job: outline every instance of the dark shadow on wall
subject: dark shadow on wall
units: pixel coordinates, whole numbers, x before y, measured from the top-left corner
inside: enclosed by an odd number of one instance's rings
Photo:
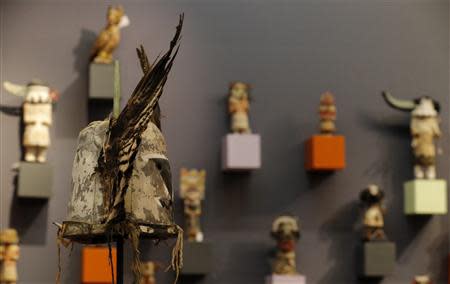
[[[23,117],[23,107],[21,106],[10,106],[0,105],[0,112],[6,115],[12,116],[16,116],[20,117],[18,130],[19,129],[18,135],[19,137],[19,141],[23,141],[24,126]],[[20,146],[21,150],[21,155],[20,160],[24,160],[24,149],[21,142]]]
[[[361,219],[360,215],[361,211],[360,206],[356,200],[345,205],[332,215],[332,218],[328,219],[319,229],[319,235],[321,239],[332,242],[331,243],[328,253],[333,265],[318,282],[318,284],[341,283],[351,283],[355,281],[357,275],[353,274],[355,270],[348,267],[350,265],[356,268],[356,263],[354,255],[356,245],[360,240],[360,233],[354,230],[355,224]],[[351,237],[344,237],[349,231],[355,231]],[[341,230],[342,234],[336,234]],[[346,261],[341,260],[346,259]]]
[[[77,46],[73,50],[73,57],[75,58],[73,67],[77,74],[76,78],[66,89],[61,92],[61,97],[58,103],[58,108],[66,110],[64,111],[66,112],[56,111],[54,115],[56,116],[55,125],[64,120],[64,125],[56,125],[56,135],[63,137],[77,137],[80,130],[85,127],[88,115],[88,84],[90,55],[93,43],[95,41],[96,35],[93,31],[82,29]]]
[[[330,178],[334,176],[336,172],[334,171],[306,171],[306,175],[308,183],[308,187],[306,188],[313,189],[320,187],[320,185],[326,181],[326,179]]]
[[[445,234],[442,234],[432,242],[429,245],[426,250],[428,253],[429,260],[429,264],[425,272],[431,274],[432,279],[446,279],[448,276],[449,258],[448,229]],[[446,227],[447,222],[447,218],[443,218],[442,227]]]
[[[16,229],[18,232],[21,244],[30,245],[43,245],[46,243],[46,239],[48,228],[48,204],[47,199],[18,198],[17,193],[17,187],[18,177],[15,176],[13,183],[14,192],[12,202],[11,204],[9,226]]]

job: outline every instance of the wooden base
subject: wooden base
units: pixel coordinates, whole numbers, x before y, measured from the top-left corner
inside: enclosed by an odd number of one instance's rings
[[[395,243],[387,241],[375,241],[371,242],[366,242],[358,248],[358,258],[357,262],[360,266],[358,270],[360,275],[364,277],[381,277],[386,276],[392,273],[394,269],[395,265],[396,255],[396,247]]]
[[[95,284],[112,283],[112,276],[111,269],[109,261],[109,248],[106,246],[85,246],[82,250],[82,275],[81,280],[82,284]],[[117,253],[116,248],[112,248],[112,256],[114,268],[114,277],[117,281]]]
[[[305,168],[310,171],[331,171],[344,169],[346,165],[345,156],[345,137],[340,135],[315,135],[306,141],[305,146]]]
[[[51,166],[47,163],[20,162],[18,171],[17,196],[21,198],[34,198],[47,199],[51,197],[52,193],[53,174],[53,170]]]
[[[223,138],[222,145],[222,170],[227,171],[245,171],[257,169],[261,168],[261,137],[257,134],[228,134]]]
[[[404,213],[410,215],[414,214],[425,215],[443,215],[447,214],[447,184],[445,180],[437,179],[430,180],[426,179],[413,179],[415,180],[408,181],[404,183]]]

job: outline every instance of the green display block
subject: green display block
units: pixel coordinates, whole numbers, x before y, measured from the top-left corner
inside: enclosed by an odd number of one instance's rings
[[[212,260],[212,246],[210,243],[198,242],[185,242],[184,246],[183,255],[183,267],[181,273],[183,275],[206,275],[212,271],[213,258]]]
[[[50,198],[52,194],[52,190],[53,170],[49,164],[45,163],[41,163],[21,162],[18,171],[17,196],[23,198],[37,198],[46,199]]]
[[[445,180],[439,179],[415,179],[404,183],[404,210],[405,214],[419,214],[438,215],[447,214],[447,184]]]
[[[89,99],[104,99],[113,100],[114,94],[114,87],[115,77],[117,73],[115,71],[116,66],[114,62],[109,64],[91,63],[89,73]],[[117,63],[117,69],[119,66]]]
[[[396,247],[395,243],[387,241],[374,241],[372,242],[365,242],[359,249],[358,253],[359,257],[358,262],[360,266],[359,271],[360,275],[364,277],[381,277],[386,276],[392,273],[394,269],[395,265],[396,253]]]

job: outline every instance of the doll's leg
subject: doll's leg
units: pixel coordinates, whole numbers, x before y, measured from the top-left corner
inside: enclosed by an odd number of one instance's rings
[[[25,151],[24,157],[25,161],[30,162],[35,162],[36,160],[36,155],[37,147],[33,146],[24,146],[24,153]]]
[[[45,147],[37,147],[37,162],[42,163],[46,162],[47,154],[47,148]]]
[[[424,171],[421,165],[417,164],[414,167],[414,172],[415,178],[419,179],[423,179],[425,177],[424,172]]]
[[[436,169],[435,165],[431,165],[426,167],[426,177],[429,179],[435,179],[436,177]]]

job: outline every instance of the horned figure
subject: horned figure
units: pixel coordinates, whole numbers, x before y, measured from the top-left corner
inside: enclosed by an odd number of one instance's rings
[[[128,26],[130,22],[126,14],[125,16],[124,10],[122,6],[109,6],[107,14],[107,24],[105,28],[101,31],[96,40],[93,47],[92,54],[93,61],[96,63],[102,63],[107,64],[112,62],[112,54],[118,45],[120,41],[120,29]]]
[[[439,113],[440,109],[439,103],[426,96],[413,100],[403,100],[397,99],[387,92],[383,92],[383,97],[390,106],[397,109],[411,112],[411,117],[410,130],[412,138],[411,145],[415,159],[414,172],[415,178],[422,179],[436,179],[436,151],[435,140],[441,136]]]
[[[417,275],[419,276],[415,276],[413,281],[412,284],[432,284],[430,276],[426,275]]]
[[[320,102],[319,110],[320,120],[320,132],[323,134],[334,134],[336,131],[335,120],[336,122],[336,109],[334,97],[331,92],[326,92],[321,95]]]
[[[294,217],[285,215],[279,217],[275,219],[272,225],[271,235],[277,242],[277,247],[276,256],[273,265],[273,274],[289,275],[293,275],[298,274],[296,266],[296,253],[295,251],[297,242],[300,237],[300,228],[297,219]]]
[[[140,269],[141,273],[141,278],[139,284],[156,284],[156,279],[155,277],[156,271],[160,269],[161,267],[158,263],[150,261],[146,262],[142,262],[141,265]]]
[[[180,172],[180,196],[184,202],[184,212],[186,219],[186,232],[188,240],[194,242],[202,242],[204,237],[201,229],[200,218],[202,212],[201,203],[205,195],[205,187],[206,171],[204,170],[189,169],[182,168]]]
[[[384,192],[376,185],[372,184],[367,186],[360,194],[360,199],[364,205],[365,209],[363,221],[364,228],[363,239],[365,241],[383,241],[387,240],[384,230],[384,221],[385,209],[383,204]]]
[[[13,229],[6,229],[0,232],[0,283],[9,284],[13,284],[17,283],[18,279],[17,266],[17,262],[19,258],[19,247],[18,245],[19,241],[17,231]]]
[[[24,151],[24,160],[28,162],[35,162],[44,163],[47,159],[47,151],[50,144],[50,127],[52,124],[52,105],[58,98],[58,92],[37,80],[34,80],[26,85],[17,85],[7,81],[3,83],[5,90],[12,94],[23,98],[24,100],[22,110],[24,129],[22,137],[22,144]]]
[[[172,251],[172,268],[178,273],[182,263],[183,230],[174,222],[173,199],[170,164],[167,155],[166,141],[161,131],[158,103],[179,49],[180,39],[184,16],[181,14],[175,35],[170,43],[168,51],[163,54],[151,65],[142,46],[137,51],[143,74],[123,110],[101,121],[93,122],[80,132],[77,148],[72,170],[73,193],[68,208],[68,218],[60,227],[58,234],[61,243],[65,240],[82,243],[108,243],[115,240],[128,239],[131,243],[134,253],[134,262],[133,266],[137,283],[140,279],[139,270],[140,266],[139,253],[139,240],[143,238],[153,239],[158,241],[173,238],[178,239]],[[118,98],[118,87],[114,98]]]
[[[250,106],[249,103],[249,97],[250,87],[248,84],[241,82],[234,82],[230,84],[229,90],[228,109],[231,116],[231,129],[233,133],[251,133],[249,122],[249,117],[248,115]]]

